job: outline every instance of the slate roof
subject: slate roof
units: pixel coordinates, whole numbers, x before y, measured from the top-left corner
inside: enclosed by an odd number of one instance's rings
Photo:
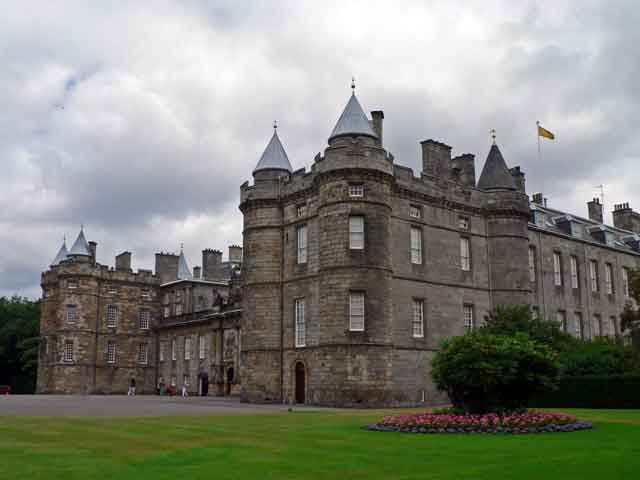
[[[181,248],[178,266],[178,280],[192,280],[193,276],[191,271],[189,267],[184,253]]]
[[[338,120],[329,138],[329,141],[336,137],[346,135],[363,135],[378,138],[372,127],[355,94],[353,92],[344,110]]]
[[[497,145],[493,144],[488,155],[478,182],[478,188],[484,190],[501,189],[516,190],[516,184]]]
[[[89,256],[91,255],[89,247],[84,235],[82,226],[80,232],[72,247],[68,254],[69,255],[80,255]]]
[[[68,254],[68,251],[66,245],[66,239],[64,239],[62,244],[55,258],[51,264],[51,266],[55,266],[67,258]]]
[[[291,172],[292,168],[285,150],[277,134],[277,132],[274,127],[274,132],[272,137],[253,172],[254,173],[261,170],[274,169],[283,170]]]

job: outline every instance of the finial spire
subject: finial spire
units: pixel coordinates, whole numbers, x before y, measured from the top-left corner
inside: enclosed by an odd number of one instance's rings
[[[355,78],[356,77],[352,76],[351,86],[352,92],[355,96],[355,89],[356,87],[355,82]]]
[[[184,244],[182,241],[180,244],[181,253],[183,250]]]
[[[84,225],[82,223],[81,226],[81,232],[83,232]]]
[[[496,145],[496,131],[495,129],[491,129],[490,132],[492,139],[493,146],[494,145]]]
[[[273,125],[274,131],[276,131],[278,127],[277,120],[274,120]]]

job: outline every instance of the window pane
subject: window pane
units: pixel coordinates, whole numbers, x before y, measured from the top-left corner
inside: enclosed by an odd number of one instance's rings
[[[364,217],[360,216],[350,216],[349,219],[350,249],[364,249]]]
[[[470,271],[470,242],[468,238],[460,238],[460,243],[461,265],[462,270],[466,271]]]
[[[417,228],[411,228],[411,262],[414,264],[422,264],[422,233],[421,229]]]
[[[351,293],[350,296],[350,330],[359,331],[364,331],[364,293]]]
[[[302,264],[307,262],[307,226],[300,226],[297,230],[297,259],[298,263]]]
[[[295,301],[295,339],[296,347],[304,347],[306,342],[305,321],[305,303],[304,299],[299,299]]]

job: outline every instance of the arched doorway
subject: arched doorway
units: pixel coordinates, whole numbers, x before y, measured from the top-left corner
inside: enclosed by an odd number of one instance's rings
[[[234,368],[230,366],[227,370],[226,394],[226,395],[230,395],[231,393],[231,388],[234,377]]]
[[[301,362],[297,362],[295,366],[295,400],[296,404],[304,404],[306,400],[306,373],[304,364]]]

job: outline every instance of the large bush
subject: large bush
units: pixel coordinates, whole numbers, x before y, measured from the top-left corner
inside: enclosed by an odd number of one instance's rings
[[[556,387],[559,369],[555,353],[549,346],[532,341],[526,334],[516,333],[511,336],[494,334],[479,330],[459,337],[454,337],[443,342],[440,351],[436,353],[433,362],[432,375],[438,388],[446,392],[455,407],[471,413],[479,413],[512,410],[525,407],[532,395]]]
[[[607,375],[622,374],[632,372],[640,372],[640,352],[630,347],[623,346],[611,339],[602,337],[591,341],[583,341],[576,339],[569,345],[559,351],[560,372],[562,376],[599,375]]]

